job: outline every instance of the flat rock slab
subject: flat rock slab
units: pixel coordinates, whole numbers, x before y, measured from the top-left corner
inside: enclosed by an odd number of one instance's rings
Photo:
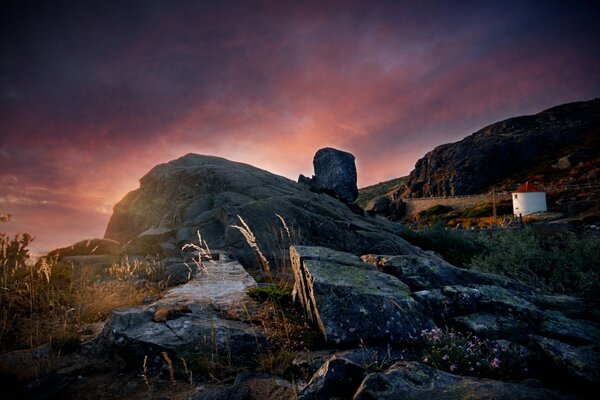
[[[407,339],[420,331],[435,326],[430,318],[424,313],[424,309],[410,296],[410,289],[398,279],[390,275],[378,271],[372,265],[362,262],[358,257],[318,247],[291,246],[290,251],[295,278],[294,294],[310,319],[316,323],[327,341],[338,344],[356,344],[361,341],[370,342],[399,342]]]
[[[548,389],[521,384],[469,377],[455,375],[435,369],[423,364],[414,362],[400,362],[384,373],[371,373],[364,380],[353,398],[357,400],[384,399],[445,400],[466,399],[513,400],[517,399],[526,400],[579,399],[579,397]]]
[[[165,362],[163,352],[175,360],[186,359],[190,360],[205,356],[213,359],[220,357],[244,364],[253,359],[265,343],[264,334],[257,328],[244,322],[223,318],[228,309],[250,300],[246,294],[246,290],[258,285],[239,263],[231,261],[210,264],[188,283],[174,288],[165,293],[162,298],[149,305],[115,309],[101,336],[126,359],[140,366],[146,356],[151,366],[160,367]]]
[[[236,261],[225,261],[223,262],[205,263],[207,269],[201,269],[193,280],[189,281],[187,284],[176,287],[166,292],[160,300],[156,302],[156,306],[187,304],[206,304],[218,309],[224,309],[241,301],[247,299],[246,290],[252,288],[257,287],[257,283],[251,275]]]
[[[600,389],[600,353],[597,346],[592,345],[582,346],[575,346],[564,343],[557,340],[539,336],[532,336],[530,347],[540,356],[538,361],[541,368],[558,379],[563,380],[567,377],[574,386],[597,390]]]
[[[418,255],[404,255],[392,256],[371,254],[362,256],[363,260],[374,265],[381,271],[395,276],[403,281],[414,291],[438,288],[449,285],[492,285],[509,289],[513,291],[531,292],[531,288],[517,281],[498,275],[456,267],[436,256],[428,254]]]
[[[561,312],[548,310],[544,314],[544,319],[541,324],[539,330],[541,335],[558,339],[562,341],[574,344],[600,344],[600,324],[591,321],[576,319],[571,319],[564,316]]]

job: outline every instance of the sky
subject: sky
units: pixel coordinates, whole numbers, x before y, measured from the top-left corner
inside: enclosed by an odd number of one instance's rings
[[[27,232],[36,237],[31,249],[37,253],[93,237],[102,237],[114,204],[139,185],[138,180],[155,165],[190,153],[209,154],[245,162],[295,180],[299,174],[312,175],[312,156],[321,147],[336,147],[355,154],[360,187],[409,174],[417,160],[437,145],[456,141],[491,123],[515,116],[535,113],[556,105],[600,97],[600,3],[593,1],[437,1],[181,1],[2,1],[0,9],[0,214],[12,214],[12,221],[0,224],[1,233]]]

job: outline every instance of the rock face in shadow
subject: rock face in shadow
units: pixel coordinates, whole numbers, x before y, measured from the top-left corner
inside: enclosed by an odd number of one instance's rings
[[[358,344],[361,340],[365,342],[399,342],[415,335],[423,329],[431,328],[435,325],[425,313],[425,309],[411,297],[409,287],[393,276],[377,271],[375,267],[350,254],[333,251],[325,248],[314,247],[292,246],[290,253],[295,279],[294,294],[308,316],[319,328],[327,341],[336,344]]]
[[[230,225],[241,225],[237,215],[242,217],[254,232],[259,243],[268,257],[283,257],[291,243],[316,244],[359,254],[371,252],[402,254],[417,254],[421,252],[397,236],[406,229],[399,224],[354,214],[346,204],[323,193],[313,193],[303,185],[246,164],[233,162],[217,157],[189,154],[174,161],[156,166],[140,180],[140,188],[129,193],[116,205],[104,236],[126,245],[124,250],[136,253],[165,255],[187,243],[196,242],[198,229],[211,247],[226,250],[234,258],[248,264],[255,263],[256,259],[240,232]],[[278,215],[286,222],[291,238]]]
[[[299,182],[306,185],[315,191],[321,191],[329,194],[348,204],[352,203],[358,198],[357,179],[357,173],[355,163],[355,157],[350,153],[332,148],[324,148],[317,151],[313,159],[314,173],[312,179],[300,175]]]
[[[357,400],[390,399],[401,399],[428,400],[435,399],[444,400],[467,399],[512,400],[517,399],[527,400],[576,399],[580,397],[542,388],[514,383],[460,376],[437,370],[421,363],[411,362],[400,362],[384,373],[373,373],[367,376],[353,398]]]
[[[565,148],[574,143],[583,143],[587,140],[593,141],[600,125],[600,100],[596,99],[591,101],[567,104],[552,108],[534,115],[512,118],[486,127],[458,142],[439,146],[417,161],[414,170],[410,173],[408,187],[403,193],[403,197],[449,196],[478,193],[486,186],[520,168],[536,157],[560,153]]]
[[[244,322],[223,317],[229,309],[250,300],[244,291],[258,285],[237,261],[226,261],[207,265],[207,269],[199,272],[194,279],[185,284],[167,291],[160,300],[148,305],[122,308],[114,310],[111,318],[104,329],[100,339],[110,351],[114,350],[133,365],[141,366],[146,356],[149,369],[159,371],[169,365],[163,353],[173,360],[185,359],[189,362],[203,359],[210,360],[232,361],[239,365],[251,363],[266,343],[264,335],[260,329]]]

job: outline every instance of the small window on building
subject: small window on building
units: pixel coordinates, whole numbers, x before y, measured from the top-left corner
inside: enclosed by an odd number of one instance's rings
[[[517,193],[516,195],[515,193],[514,198],[517,199],[518,197]]]

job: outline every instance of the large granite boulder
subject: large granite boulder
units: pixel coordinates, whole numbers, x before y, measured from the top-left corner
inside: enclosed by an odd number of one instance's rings
[[[290,253],[295,278],[294,295],[310,319],[316,323],[327,341],[336,344],[357,344],[362,341],[367,342],[401,342],[423,330],[435,326],[422,306],[411,297],[409,287],[391,275],[380,272],[373,266],[350,254],[319,247],[291,246]]]
[[[468,399],[507,400],[521,399],[526,400],[575,399],[579,397],[533,385],[513,383],[455,375],[415,362],[400,362],[385,372],[370,373],[364,380],[354,396],[354,400],[383,400],[387,399],[428,400],[434,399],[443,400]]]
[[[298,182],[309,186],[312,190],[325,192],[339,199],[348,204],[353,203],[358,196],[357,181],[357,173],[355,163],[355,157],[350,153],[332,148],[324,148],[317,151],[313,159],[314,173],[312,179],[300,175]]]
[[[421,252],[398,236],[407,229],[398,224],[355,214],[346,204],[323,193],[314,193],[303,185],[246,164],[229,161],[218,157],[189,154],[176,160],[156,166],[140,180],[140,188],[129,193],[116,205],[104,237],[123,243],[130,243],[125,247],[133,252],[156,254],[174,246],[180,249],[184,244],[197,241],[197,230],[211,247],[228,251],[232,257],[241,261],[246,265],[256,263],[255,255],[238,229],[231,226],[241,224],[238,215],[248,224],[267,257],[285,257],[290,244],[320,245],[358,254],[372,253],[389,254],[417,254]]]
[[[248,323],[227,318],[229,310],[245,302],[253,302],[246,294],[246,290],[257,286],[255,281],[237,261],[224,261],[209,264],[187,283],[169,290],[158,300],[148,305],[115,309],[111,318],[105,327],[98,343],[117,353],[133,365],[140,366],[146,358],[147,367],[152,371],[159,371],[169,364],[167,357],[173,360],[185,359],[188,363],[204,360],[229,360],[238,365],[251,364],[266,344],[265,336],[259,328]]]

